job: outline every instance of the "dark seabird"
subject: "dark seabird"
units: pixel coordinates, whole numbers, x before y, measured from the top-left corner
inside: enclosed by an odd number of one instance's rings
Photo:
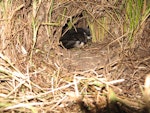
[[[74,48],[77,47],[75,48],[80,48],[84,46],[88,41],[89,40],[91,39],[91,35],[89,29],[77,28],[75,29],[73,28],[69,30],[59,39],[61,40],[59,40],[62,46],[68,49]]]

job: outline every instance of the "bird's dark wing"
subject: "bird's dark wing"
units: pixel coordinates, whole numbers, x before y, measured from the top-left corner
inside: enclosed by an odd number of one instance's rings
[[[63,40],[62,43],[63,46],[68,49],[73,48],[74,48],[74,46],[76,43],[76,41],[71,41],[73,40],[67,41],[69,40]]]

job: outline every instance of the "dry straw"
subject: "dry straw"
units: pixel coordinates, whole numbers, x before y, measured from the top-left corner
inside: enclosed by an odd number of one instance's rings
[[[67,1],[59,0],[31,0],[27,1],[25,0],[21,1],[13,0],[1,0],[0,3],[0,77],[0,112],[6,112],[13,113],[18,112],[27,113],[53,113],[57,112],[62,113],[62,112],[71,113],[76,112],[95,113],[112,110],[116,111],[114,105],[120,108],[118,111],[125,110],[132,106],[138,111],[143,104],[140,99],[136,101],[136,97],[132,98],[135,102],[130,101],[122,92],[126,91],[124,87],[129,83],[125,81],[130,76],[124,76],[129,74],[127,70],[134,70],[134,73],[130,74],[133,81],[137,81],[142,76],[135,76],[137,72],[141,72],[140,68],[141,64],[145,64],[143,68],[148,70],[150,57],[141,60],[139,56],[139,60],[132,59],[133,51],[129,52],[130,46],[128,44],[129,35],[137,39],[135,34],[142,26],[147,24],[146,21],[149,17],[150,10],[147,6],[146,0],[141,4],[137,1],[140,11],[135,10],[131,11],[133,0],[114,1],[100,0],[78,0],[74,1],[65,0]],[[68,30],[73,27],[81,27],[85,28],[89,26],[91,32],[93,44],[90,49],[72,50],[71,51],[65,50],[59,47],[59,39],[62,34],[62,29]],[[90,68],[83,70],[77,68],[81,65],[76,65],[80,62],[73,62],[75,61],[79,61],[82,59],[82,67],[89,66]],[[135,18],[131,16],[129,16],[136,12],[136,22],[132,23]],[[140,91],[138,91],[133,94],[139,95]],[[93,56],[86,56],[89,52]],[[89,59],[88,62],[84,62],[84,59]],[[99,62],[101,58],[105,58],[100,63]],[[115,60],[113,59],[115,54],[117,56]],[[140,12],[143,8],[142,17]],[[137,90],[137,84],[142,84],[135,82]],[[101,44],[102,40],[106,43]],[[124,104],[126,107],[121,108]],[[132,1],[128,5],[128,1]],[[89,62],[92,58],[93,62]],[[104,51],[100,53],[101,50],[105,50]],[[134,110],[128,109],[132,112]],[[129,5],[128,9],[125,8]],[[110,104],[114,101],[113,105]],[[144,26],[142,30],[144,31]],[[96,66],[94,63],[96,61]],[[94,68],[91,68],[94,65]]]

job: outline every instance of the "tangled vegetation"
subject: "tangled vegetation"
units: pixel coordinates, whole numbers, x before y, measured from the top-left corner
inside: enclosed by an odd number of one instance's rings
[[[1,0],[0,3],[0,81],[0,112],[17,113],[90,113],[150,113],[150,63],[150,0],[66,0]],[[63,29],[67,30],[73,27],[85,28],[89,27],[92,37],[92,42],[91,42],[83,48],[67,50],[60,47],[59,42]]]

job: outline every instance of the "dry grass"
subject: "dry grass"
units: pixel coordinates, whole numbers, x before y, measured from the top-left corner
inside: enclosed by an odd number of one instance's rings
[[[129,32],[126,29],[124,24],[128,25],[125,19],[124,14],[123,2],[115,1],[108,2],[104,0],[100,2],[91,0],[82,1],[42,0],[34,0],[26,2],[18,1],[8,1],[2,0],[0,3],[0,53],[0,112],[6,112],[13,113],[17,112],[38,113],[60,113],[64,112],[69,113],[96,113],[100,112],[105,113],[118,113],[123,112],[128,113],[141,112],[144,104],[142,94],[145,75],[150,72],[150,58],[149,23],[150,23],[148,15],[142,22],[143,27],[141,27],[140,32],[136,34],[134,43],[130,44],[128,37]],[[89,26],[91,31],[94,43],[89,44],[88,46],[82,49],[64,50],[58,46],[62,28],[68,23],[68,28],[72,27],[85,27]]]

